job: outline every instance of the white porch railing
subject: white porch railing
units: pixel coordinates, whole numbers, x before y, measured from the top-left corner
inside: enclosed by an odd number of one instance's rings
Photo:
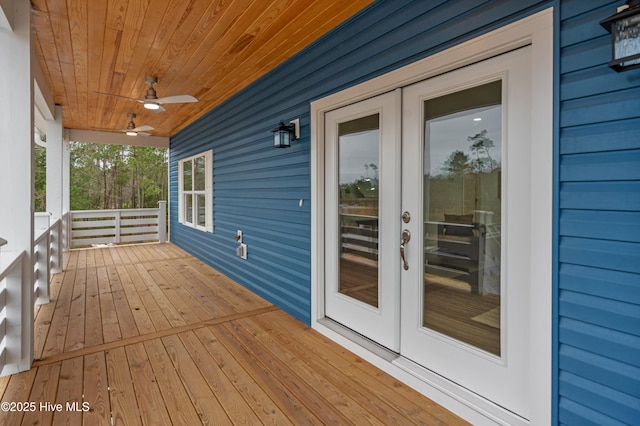
[[[29,257],[25,251],[0,251],[0,376],[12,374],[29,369],[33,358],[32,348],[33,330],[33,305],[50,302],[49,289],[51,274],[62,271],[62,242],[63,222],[60,218],[50,224],[50,213],[35,213],[34,230],[35,239],[32,250],[31,263],[29,267]],[[32,296],[27,290],[31,285],[33,290]],[[5,241],[0,238],[0,246],[4,245]],[[31,266],[33,273],[28,270]]]
[[[166,242],[166,201],[159,201],[159,208],[133,209],[96,210],[71,211],[69,215],[70,248],[88,247],[100,244],[110,244],[158,241],[162,243]]]
[[[62,219],[57,219],[54,223],[45,228],[38,226],[43,224],[38,219],[39,214],[36,214],[35,237],[32,260],[34,272],[33,277],[34,298],[35,304],[42,304],[50,302],[49,289],[51,274],[61,272],[62,268],[63,238],[62,240],[63,224]]]
[[[0,255],[0,375],[12,374],[24,369],[22,365],[23,339],[24,334],[23,327],[33,326],[28,324],[22,324],[20,320],[24,304],[22,288],[26,253],[15,251],[2,251]],[[17,319],[17,321],[10,321],[10,319]],[[32,336],[28,332],[25,336]]]

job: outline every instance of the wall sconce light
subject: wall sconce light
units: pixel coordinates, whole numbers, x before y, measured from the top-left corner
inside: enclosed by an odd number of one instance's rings
[[[300,125],[299,118],[291,121],[288,125],[281,121],[278,127],[272,130],[274,134],[274,141],[273,148],[287,148],[291,146],[291,142],[299,139],[300,135]]]
[[[599,22],[612,36],[612,60],[607,64],[613,69],[618,72],[632,69],[640,67],[640,0],[628,0],[625,5],[618,8],[617,13]]]

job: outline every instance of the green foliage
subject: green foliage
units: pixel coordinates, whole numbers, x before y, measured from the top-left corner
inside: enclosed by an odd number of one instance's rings
[[[167,181],[167,150],[159,148],[93,144],[70,142],[70,161],[71,165],[70,176],[70,202],[72,210],[99,209],[143,208],[157,207],[158,201],[167,199],[168,186]]]
[[[46,150],[47,149],[35,144],[34,149],[35,164],[34,173],[34,211],[39,212],[43,212],[47,211],[46,206]],[[45,139],[44,134],[41,139]]]

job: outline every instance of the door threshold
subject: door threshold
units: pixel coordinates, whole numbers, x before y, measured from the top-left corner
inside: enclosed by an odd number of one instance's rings
[[[392,362],[399,358],[399,354],[367,338],[347,327],[329,318],[324,318],[319,320],[317,322],[366,350],[376,356],[388,362]]]

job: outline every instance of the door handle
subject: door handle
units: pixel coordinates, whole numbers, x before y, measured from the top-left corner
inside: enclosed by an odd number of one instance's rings
[[[405,250],[406,244],[410,241],[411,237],[411,233],[408,229],[404,229],[401,236],[400,253],[403,264],[403,266],[404,270],[408,270],[409,266],[406,260],[405,255]]]

